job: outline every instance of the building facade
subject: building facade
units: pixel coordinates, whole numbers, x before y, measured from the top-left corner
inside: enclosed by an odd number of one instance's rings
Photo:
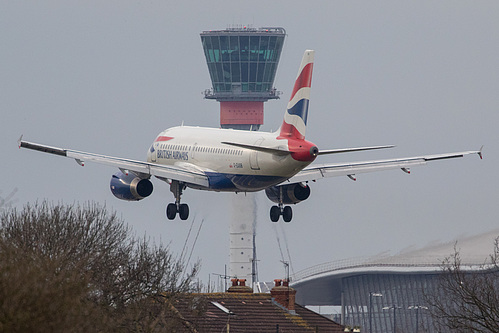
[[[440,295],[439,282],[442,270],[442,263],[455,253],[455,249],[459,250],[461,262],[461,269],[471,272],[477,272],[493,253],[494,241],[499,235],[499,229],[484,234],[447,243],[428,247],[392,256],[380,256],[337,261],[314,266],[297,273],[292,278],[292,285],[298,292],[296,302],[302,305],[319,306],[335,306],[341,309],[340,314],[334,317],[345,325],[361,327],[362,332],[393,333],[398,332],[435,332],[429,306],[425,301],[425,295]]]

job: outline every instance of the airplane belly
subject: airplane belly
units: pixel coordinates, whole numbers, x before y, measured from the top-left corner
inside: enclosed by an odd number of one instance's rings
[[[274,176],[246,175],[235,175],[231,176],[231,180],[234,185],[240,190],[248,191],[257,191],[262,190],[271,186],[278,184],[287,179],[287,177]]]
[[[206,172],[209,182],[209,190],[229,192],[253,192],[262,190],[266,188],[277,184],[288,178],[277,176],[251,175],[243,174],[234,174],[211,172]]]
[[[309,163],[305,163],[295,161],[290,158],[291,157],[277,160],[270,157],[266,154],[261,154],[258,158],[259,169],[255,169],[251,161],[251,155],[247,155],[245,159],[228,161],[224,166],[213,172],[205,172],[209,180],[209,190],[220,191],[237,192],[241,191],[248,192],[255,192],[278,184],[293,176]]]

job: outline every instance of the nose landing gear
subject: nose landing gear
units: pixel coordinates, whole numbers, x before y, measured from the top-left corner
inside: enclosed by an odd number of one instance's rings
[[[185,184],[178,181],[173,180],[170,185],[170,191],[174,194],[175,198],[175,203],[171,203],[167,205],[166,212],[167,218],[170,220],[174,220],[178,212],[178,214],[181,220],[187,220],[189,216],[189,206],[186,204],[181,204],[180,201],[183,190],[186,188]]]

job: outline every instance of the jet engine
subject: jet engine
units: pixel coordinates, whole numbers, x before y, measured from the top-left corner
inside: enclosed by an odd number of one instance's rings
[[[120,199],[130,201],[137,201],[142,199],[148,196],[152,193],[153,189],[153,185],[149,179],[142,179],[132,174],[127,175],[121,172],[118,172],[112,176],[110,183],[110,189],[114,196]]]
[[[273,186],[269,188],[265,189],[266,194],[268,198],[272,201],[276,203],[280,203],[280,198],[282,195],[282,204],[295,204],[305,200],[310,196],[311,191],[309,186],[305,184],[299,183],[287,185],[277,186]]]

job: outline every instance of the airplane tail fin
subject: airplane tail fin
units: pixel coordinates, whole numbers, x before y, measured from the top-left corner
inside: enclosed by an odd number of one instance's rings
[[[313,68],[314,57],[315,51],[311,50],[306,50],[303,56],[302,60],[294,86],[293,91],[288,104],[280,130],[280,137],[286,137],[304,139],[306,130],[310,92]]]

